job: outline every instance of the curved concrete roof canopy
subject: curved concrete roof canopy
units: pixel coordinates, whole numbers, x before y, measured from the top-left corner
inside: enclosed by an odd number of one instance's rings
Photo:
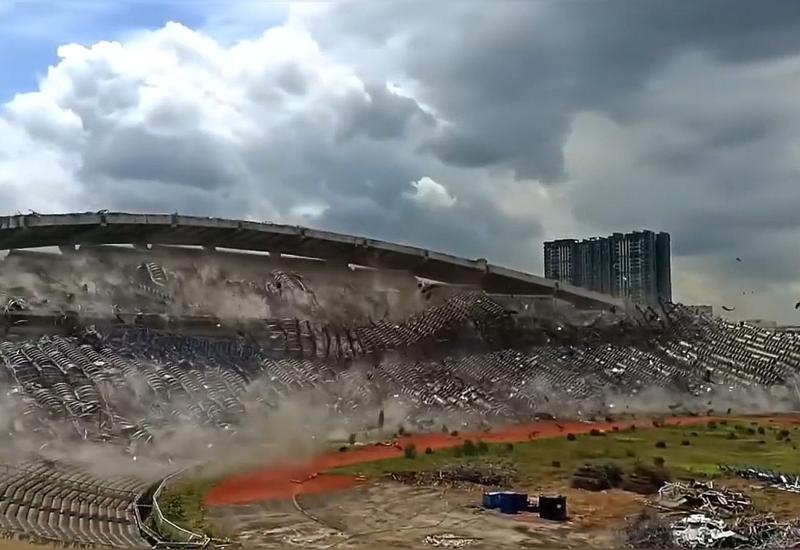
[[[447,283],[476,284],[491,293],[555,295],[580,307],[608,308],[612,306],[621,307],[623,302],[617,298],[530,274],[490,264],[484,259],[472,260],[434,251],[377,240],[295,226],[173,214],[134,214],[101,211],[96,213],[42,214],[17,215],[0,217],[0,250],[57,246],[123,244],[154,245],[186,245],[277,253],[324,259],[331,262],[355,264],[369,267],[407,270],[418,276]]]

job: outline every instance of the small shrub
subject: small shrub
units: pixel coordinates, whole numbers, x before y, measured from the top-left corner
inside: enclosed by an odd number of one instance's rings
[[[614,422],[614,418],[610,415],[605,417],[605,421],[609,423]]]
[[[758,443],[761,444],[766,444],[766,441],[762,439],[763,440],[759,440]]]
[[[612,429],[612,431],[617,432],[619,431],[619,427],[617,426],[613,426]]]
[[[652,422],[653,427],[658,428],[660,428],[664,426],[663,421],[662,421],[659,419],[653,419]]]
[[[560,468],[561,466],[561,462],[557,460],[553,460],[551,463],[552,467],[556,468]]]
[[[681,442],[682,447],[683,446],[690,446],[690,441],[687,439],[683,440]]]
[[[348,441],[351,446],[352,446],[355,444],[356,440],[356,434],[352,433],[350,433]]]
[[[575,434],[571,433],[568,433],[566,437],[567,440],[570,441],[575,441],[576,439],[576,438]]]
[[[590,431],[590,435],[593,436],[597,437],[598,436],[604,436],[605,434],[604,432],[598,429],[591,429]]]
[[[472,440],[466,439],[461,447],[462,452],[464,456],[474,456],[478,454],[478,449]]]
[[[765,429],[763,426],[759,426],[757,429],[757,433],[761,435],[764,435],[765,433]]]
[[[619,465],[615,463],[606,463],[602,465],[605,475],[611,487],[617,487],[621,483],[624,473],[623,469]]]
[[[712,420],[707,423],[707,427],[710,429],[716,429],[717,427],[717,422]]]
[[[692,432],[689,434],[693,437],[697,437],[700,435],[696,432]]]
[[[723,420],[719,421],[720,426],[721,425],[726,426],[728,425],[728,421],[726,420]]]
[[[748,435],[754,435],[756,434],[756,430],[753,428],[747,428],[744,432]]]
[[[514,450],[514,446],[513,443],[508,442],[504,444],[503,449],[507,452],[511,452]]]
[[[627,449],[626,452],[626,456],[631,458],[636,456],[635,452],[631,449]]]
[[[735,432],[729,432],[727,438],[727,439],[731,440],[735,440],[739,438],[738,437]]]
[[[407,433],[405,427],[402,425],[400,425],[397,432],[399,436],[403,436],[408,434]]]
[[[629,431],[636,431],[636,425],[634,424],[632,424],[629,429],[631,430]]]
[[[658,456],[653,458],[653,463],[656,467],[661,468],[663,468],[665,463],[665,459],[662,457]]]
[[[480,454],[485,454],[489,452],[489,448],[486,442],[482,441],[478,441],[477,446],[477,452]]]
[[[339,452],[345,452],[349,449],[345,446],[342,446],[338,448]]]
[[[458,430],[454,430],[450,432],[450,435],[453,437],[458,437],[459,433]]]
[[[655,447],[658,448],[666,448],[667,446],[666,442],[662,440],[660,440],[655,443]]]
[[[417,457],[417,453],[415,445],[412,443],[410,443],[403,448],[404,456],[407,459],[414,459]]]
[[[790,434],[789,430],[783,429],[776,434],[776,437],[778,440],[788,438]]]
[[[433,453],[433,451],[431,447],[426,447],[425,452],[426,455],[429,455]]]

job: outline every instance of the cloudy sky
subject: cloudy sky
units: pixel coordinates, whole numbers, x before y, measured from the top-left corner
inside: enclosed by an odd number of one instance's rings
[[[0,0],[0,209],[4,213],[112,209],[236,217],[292,223],[403,242],[542,272],[542,240],[648,228],[672,233],[675,294],[683,302],[735,306],[734,315],[800,323],[794,304],[800,294],[800,1],[678,0],[385,1],[305,3],[62,0],[54,3]]]

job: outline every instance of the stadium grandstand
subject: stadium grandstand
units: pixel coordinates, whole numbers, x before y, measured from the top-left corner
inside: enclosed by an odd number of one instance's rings
[[[444,417],[463,422],[517,422],[543,415],[580,417],[648,406],[653,413],[680,410],[703,414],[716,407],[731,407],[732,395],[768,395],[775,405],[797,408],[800,335],[714,319],[680,304],[664,303],[658,308],[625,307],[615,299],[485,263],[389,243],[288,226],[173,215],[99,213],[0,217],[0,248],[10,251],[0,265],[0,409],[0,463],[0,529],[9,536],[59,543],[126,548],[205,548],[215,541],[170,523],[160,511],[159,492],[182,470],[281,435],[270,432],[271,418],[286,419],[287,404],[303,403],[310,422],[323,422],[322,429],[365,427],[384,410],[403,410],[401,421],[422,430]]]

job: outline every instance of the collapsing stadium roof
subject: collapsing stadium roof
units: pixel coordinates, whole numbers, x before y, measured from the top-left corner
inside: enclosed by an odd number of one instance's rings
[[[510,294],[542,294],[555,295],[582,307],[606,308],[622,306],[622,302],[616,298],[530,274],[490,264],[484,259],[472,260],[428,250],[371,239],[286,225],[188,216],[115,213],[101,211],[97,213],[83,213],[50,215],[32,214],[0,217],[0,250],[37,247],[114,244],[163,245],[191,245],[294,255],[372,267],[407,270],[418,276],[449,283],[475,284],[488,291]]]

